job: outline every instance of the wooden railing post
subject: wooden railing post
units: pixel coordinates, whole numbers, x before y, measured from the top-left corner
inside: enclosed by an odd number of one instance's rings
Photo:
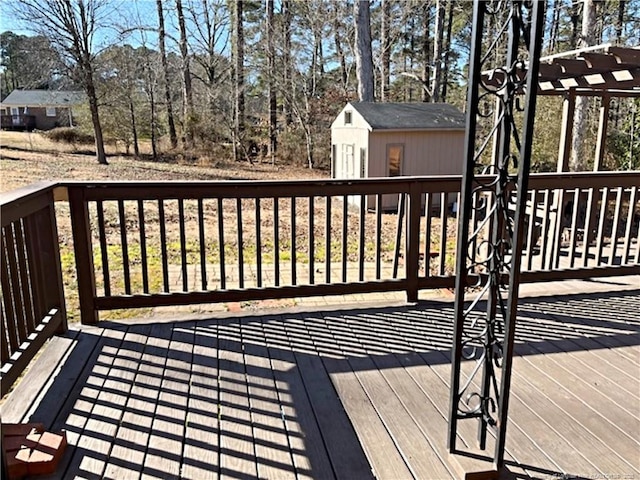
[[[88,207],[84,197],[84,187],[69,186],[68,191],[76,266],[77,274],[78,293],[80,306],[81,320],[82,324],[94,324],[98,322],[97,310],[95,305],[96,289],[95,273],[93,259],[92,239],[90,225]]]
[[[49,206],[26,218],[25,223],[25,240],[30,264],[29,268],[35,278],[32,287],[35,291],[34,296],[38,304],[33,306],[38,310],[37,318],[44,317],[50,307],[56,305],[59,309],[60,323],[56,331],[58,333],[64,333],[67,329],[67,321],[64,290],[62,275],[58,236],[54,204],[53,194],[50,190],[47,194],[49,202]],[[37,258],[37,265],[34,264]]]
[[[409,194],[406,237],[406,268],[405,268],[407,279],[407,302],[417,302],[419,285],[418,279],[419,273],[420,224],[421,208],[421,195],[418,181],[412,181],[410,185]]]

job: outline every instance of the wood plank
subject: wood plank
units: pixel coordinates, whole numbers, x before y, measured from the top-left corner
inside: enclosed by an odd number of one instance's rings
[[[397,448],[384,421],[380,418],[372,400],[363,387],[358,376],[376,375],[376,372],[354,372],[353,367],[346,368],[344,364],[353,353],[351,338],[344,335],[340,328],[336,328],[336,324],[340,324],[342,319],[331,316],[326,316],[318,326],[325,326],[332,334],[336,352],[339,352],[344,359],[325,358],[324,362],[328,369],[338,370],[331,375],[331,380],[335,387],[354,427],[376,478],[382,479],[389,478],[411,478],[415,476],[411,471]]]
[[[237,242],[238,264],[238,276],[239,288],[244,288],[244,250],[243,231],[242,208],[242,199],[237,197],[236,202],[237,230]]]
[[[148,333],[144,349],[142,353],[129,396],[124,407],[124,414],[115,437],[108,463],[105,469],[105,478],[125,478],[138,477],[143,468],[145,455],[147,448],[154,415],[156,410],[171,337],[172,324],[153,324]]]
[[[412,348],[412,353],[397,353],[396,358],[404,365],[445,420],[448,416],[449,386],[451,376],[450,369],[450,316],[440,308],[434,308],[407,311],[388,322],[398,331],[392,338],[400,338]],[[559,467],[549,459],[541,449],[517,425],[512,425],[509,431],[505,460],[511,473],[526,472],[533,473],[531,466],[553,472],[558,471]],[[477,421],[458,421],[458,432],[466,451],[473,455],[483,457],[493,448],[495,437],[491,430],[487,440],[487,451],[483,452],[477,449]],[[483,467],[469,457],[456,455],[454,461],[467,471],[477,471]],[[430,368],[416,368],[416,363],[421,364],[415,357],[416,354]]]
[[[321,478],[326,479],[335,478],[331,463],[302,378],[296,364],[295,356],[287,334],[287,330],[281,317],[265,317],[261,325],[266,341],[276,383],[289,437],[289,441],[297,478],[305,479]]]
[[[60,369],[66,358],[76,342],[77,330],[69,330],[66,334],[53,337],[36,360],[30,367],[23,380],[19,382],[6,400],[0,407],[0,416],[5,423],[19,423],[28,420],[27,416],[33,404],[38,404],[38,398],[43,390],[47,388],[47,383]],[[44,415],[39,414],[33,421],[43,423]],[[47,414],[52,413],[47,409]]]
[[[54,431],[64,429],[67,434],[67,448],[55,474],[60,478],[66,478],[78,472],[81,464],[85,458],[91,458],[92,437],[90,432],[85,435],[85,428],[92,415],[102,388],[108,377],[110,370],[126,332],[126,328],[109,326],[109,328],[93,328],[91,331],[101,335],[96,345],[87,361],[86,365],[62,407],[56,415],[51,427]]]
[[[89,417],[82,429],[82,434],[77,445],[82,451],[81,455],[76,454],[65,475],[69,477],[86,476],[103,477],[116,434],[124,413],[123,407],[127,402],[150,327],[147,325],[131,326],[127,331],[117,350],[111,354],[112,360],[92,407]]]
[[[262,258],[262,251],[263,247],[261,237],[262,232],[261,211],[261,205],[260,198],[255,198],[255,212],[256,244],[257,286],[259,288],[263,287]]]
[[[164,204],[164,200],[160,199],[158,202],[158,212],[159,218],[158,222],[160,228],[159,232],[160,236],[161,250],[161,258],[164,292],[168,293],[170,291],[169,280],[169,272],[167,247],[165,215]]]
[[[148,264],[145,225],[146,225],[144,209],[144,202],[140,199],[137,206],[138,212],[138,221],[141,263],[143,290],[144,293],[149,293],[149,283]],[[108,294],[104,293],[107,297]]]
[[[207,275],[206,266],[207,262],[206,253],[207,242],[206,244],[205,224],[204,209],[203,199],[199,198],[197,201],[198,230],[200,261],[200,266],[201,286],[202,290],[207,290]]]
[[[637,471],[634,467],[618,454],[617,449],[619,443],[614,441],[614,445],[607,445],[600,440],[599,435],[606,435],[607,428],[597,428],[596,432],[591,432],[579,422],[591,413],[586,410],[583,403],[566,398],[562,398],[557,394],[558,384],[553,384],[553,390],[549,389],[549,384],[533,370],[526,367],[526,362],[519,361],[514,367],[514,388],[511,395],[525,402],[530,410],[543,419],[545,426],[538,422],[530,424],[529,430],[532,437],[540,444],[547,444],[548,453],[560,465],[559,453],[555,448],[555,443],[547,442],[551,430],[566,440],[576,452],[585,457],[595,466],[598,472],[610,474],[626,474],[632,471]],[[588,471],[582,470],[574,473],[585,475]],[[592,421],[588,427],[595,428]],[[572,415],[580,415],[579,419]]]
[[[374,355],[368,350],[367,345],[362,343],[359,335],[354,333],[352,326],[355,320],[352,316],[324,316],[325,323],[337,342],[346,341],[350,348],[349,363],[354,371],[360,387],[364,390],[373,406],[375,412],[387,430],[387,435],[399,451],[401,464],[404,468],[400,471],[409,471],[414,478],[451,478],[452,474],[433,450],[432,446],[425,432],[410,410],[413,405],[415,385],[397,363],[392,366],[390,356],[381,354],[379,348]],[[387,452],[379,443],[380,437],[362,437],[362,443],[367,444],[379,462],[389,462],[389,455],[381,456],[379,452]],[[394,478],[392,472],[399,467],[391,463],[384,466],[390,472],[385,478]],[[350,411],[351,419],[361,412]],[[333,374],[332,378],[338,377],[342,374]],[[397,477],[405,478],[406,474],[401,476],[398,472]]]
[[[589,431],[600,441],[607,445],[615,445],[616,454],[628,460],[635,456],[640,446],[637,436],[630,432],[640,432],[640,421],[636,415],[640,402],[636,400],[628,405],[622,406],[614,402],[596,388],[592,388],[590,384],[582,381],[579,370],[574,374],[563,366],[571,366],[564,354],[539,354],[523,357],[524,362],[519,362],[518,374],[549,397],[552,401],[568,415]],[[526,351],[522,345],[517,346],[518,351]],[[553,377],[547,376],[545,372],[553,372]],[[634,412],[627,410],[625,406],[629,406]]]
[[[177,478],[180,474],[183,441],[186,421],[193,348],[194,330],[193,324],[189,323],[181,324],[177,323],[172,326],[172,334],[158,401],[151,428],[147,450],[144,460],[144,466],[141,479],[160,478]]]
[[[330,195],[326,195],[325,216],[325,281],[327,284],[331,283],[331,251],[332,217],[332,198]]]
[[[180,254],[181,264],[182,290],[186,292],[189,291],[188,272],[188,265],[186,241],[185,211],[184,206],[184,199],[178,199],[178,213],[179,235]]]
[[[219,475],[220,437],[219,412],[217,326],[216,322],[204,322],[196,324],[188,405],[181,474],[183,478],[198,480],[202,478],[216,479]]]
[[[248,317],[240,319],[249,400],[257,466],[258,478],[265,478],[292,479],[296,477],[285,423],[268,351],[266,346],[261,324],[263,320],[253,317]]]
[[[241,340],[240,323],[238,319],[229,319],[218,324],[218,346],[219,392],[220,411],[219,415],[220,435],[220,477],[224,479],[244,477],[251,478],[257,478],[257,467],[253,441],[253,426],[251,420],[250,409]]]
[[[123,200],[118,200],[118,206],[119,224],[123,269],[123,275],[125,290],[125,294],[130,295],[131,293],[130,266],[128,248],[126,214]]]
[[[308,199],[308,244],[309,266],[309,284],[315,284],[315,236],[315,197],[311,195]]]
[[[309,333],[306,329],[305,321],[297,316],[291,315],[286,318],[284,323],[293,346],[297,365],[301,375],[333,467],[335,475],[338,479],[373,478],[371,470],[353,428],[330,380],[329,375],[312,341],[306,344],[299,338],[297,342],[292,341],[296,336],[308,338]]]

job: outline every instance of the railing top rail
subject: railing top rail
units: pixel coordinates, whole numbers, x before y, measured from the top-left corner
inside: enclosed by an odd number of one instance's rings
[[[57,187],[57,182],[46,181],[36,183],[14,190],[8,192],[0,193],[0,214],[2,227],[22,217],[26,216],[50,205],[53,191]]]

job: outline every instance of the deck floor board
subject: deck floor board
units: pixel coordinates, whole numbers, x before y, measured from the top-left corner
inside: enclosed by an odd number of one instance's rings
[[[105,322],[98,327],[80,328],[52,341],[23,381],[0,408],[0,414],[15,421],[42,421],[50,430],[66,429],[70,445],[54,478],[229,478],[363,479],[458,478],[461,470],[477,468],[479,457],[491,455],[495,439],[489,434],[486,452],[476,449],[476,421],[460,421],[458,446],[466,455],[449,455],[446,446],[453,304],[435,301],[406,306],[346,306],[341,310],[251,315],[141,323]],[[522,298],[520,305],[505,461],[512,477],[550,479],[566,475],[588,478],[615,476],[623,478],[640,475],[640,319],[640,289],[619,292]],[[473,365],[463,361],[465,372]]]

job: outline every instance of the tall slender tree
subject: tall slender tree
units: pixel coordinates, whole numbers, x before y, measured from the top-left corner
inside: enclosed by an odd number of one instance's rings
[[[274,32],[274,0],[266,0],[266,13],[267,59],[267,63],[269,110],[269,154],[272,165],[275,161],[277,145],[277,103],[275,81],[275,55]]]
[[[194,134],[193,136],[194,119],[193,98],[189,56],[187,40],[187,34],[182,0],[176,0],[176,9],[178,16],[178,20],[180,35],[179,45],[180,49],[182,64],[183,115],[183,131],[182,142],[185,149],[193,146]]]
[[[234,132],[234,155],[237,161],[241,158],[239,146],[241,146],[242,139],[245,126],[245,92],[244,63],[244,35],[243,4],[243,0],[235,0],[235,12],[233,24],[234,38],[234,61],[235,69],[234,73],[235,85],[235,90],[234,95],[235,99]]]
[[[391,24],[390,0],[382,0],[381,7],[381,54],[380,97],[381,101],[389,101],[389,94],[391,54],[391,37],[390,32]]]
[[[170,84],[170,78],[166,53],[165,38],[166,36],[164,24],[164,17],[162,0],[156,0],[157,11],[159,24],[158,29],[158,41],[161,61],[164,79],[164,90],[165,102],[171,147],[175,149],[178,144],[177,136],[173,111],[173,105]]]
[[[436,15],[434,41],[434,47],[433,60],[434,66],[431,87],[431,102],[440,102],[441,81],[442,71],[443,66],[442,63],[443,41],[444,21],[446,8],[445,4],[445,0],[436,0]]]
[[[374,90],[373,67],[371,43],[370,6],[369,0],[354,0],[354,9],[355,41],[356,72],[358,83],[358,95],[360,101],[374,101]]]
[[[94,77],[95,69],[94,43],[96,32],[101,28],[104,10],[109,6],[107,0],[54,0],[50,1],[34,0],[18,0],[15,6],[17,17],[25,22],[29,22],[30,27],[39,34],[49,39],[54,47],[58,49],[70,63],[70,68],[77,73],[77,79],[82,86],[87,96],[94,131],[97,161],[101,164],[107,164]]]
[[[589,105],[588,97],[582,96],[578,96],[576,100],[574,114],[572,144],[571,154],[569,164],[571,171],[578,171],[585,170],[587,165],[587,157],[584,146],[587,129],[587,116]],[[580,40],[577,46],[581,48],[591,46],[595,44],[596,13],[596,5],[594,0],[584,0]]]

